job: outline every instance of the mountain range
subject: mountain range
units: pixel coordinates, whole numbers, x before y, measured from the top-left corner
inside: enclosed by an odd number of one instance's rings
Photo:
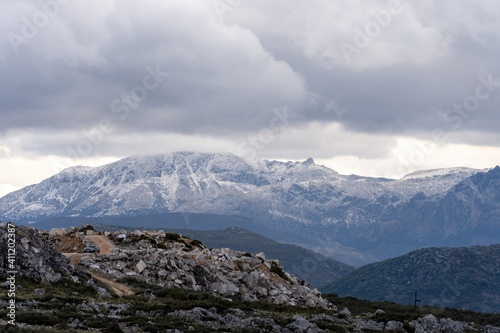
[[[303,162],[286,162],[263,160],[249,160],[230,154],[180,152],[165,155],[137,156],[99,167],[71,167],[37,184],[29,186],[0,198],[0,219],[24,223],[36,222],[63,216],[84,217],[129,216],[176,213],[181,215],[188,230],[192,213],[211,214],[215,216],[238,216],[250,220],[264,230],[272,230],[271,238],[305,247],[353,265],[360,265],[397,256],[422,247],[486,245],[500,242],[500,168],[481,170],[466,168],[452,168],[416,172],[397,180],[340,174],[309,159]]]

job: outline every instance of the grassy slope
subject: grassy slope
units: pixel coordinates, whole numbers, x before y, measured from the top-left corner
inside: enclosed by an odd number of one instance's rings
[[[41,304],[28,310],[18,309],[16,313],[16,323],[49,326],[45,329],[41,328],[28,329],[14,328],[8,332],[78,332],[68,327],[68,323],[76,319],[81,320],[81,330],[96,329],[106,332],[117,332],[111,328],[117,322],[126,323],[129,327],[135,324],[151,332],[159,332],[174,328],[186,331],[190,325],[198,332],[213,332],[210,328],[183,319],[168,316],[167,313],[177,310],[187,310],[196,307],[210,308],[215,307],[218,313],[222,315],[236,308],[245,311],[247,315],[271,318],[283,326],[293,321],[292,316],[296,314],[303,316],[322,313],[336,315],[333,311],[314,308],[299,308],[262,302],[247,302],[236,299],[230,301],[215,297],[205,292],[197,292],[180,289],[169,289],[143,283],[129,277],[120,282],[131,284],[137,295],[119,298],[114,295],[113,299],[99,300],[95,288],[63,280],[50,286],[41,284],[31,279],[18,277],[16,283],[23,287],[17,291],[17,302],[28,301],[37,301]],[[480,326],[489,325],[500,326],[500,314],[483,314],[470,311],[446,310],[429,307],[420,308],[417,316],[413,311],[413,307],[386,302],[375,302],[359,300],[352,298],[340,298],[334,295],[325,296],[340,308],[348,307],[354,317],[369,318],[367,312],[373,313],[379,308],[386,312],[373,318],[379,322],[393,320],[401,321],[410,320],[432,313],[438,318],[450,318],[457,321],[473,322]],[[329,329],[333,332],[342,332],[353,331],[349,327],[328,322],[319,322],[318,326],[323,329]],[[84,302],[104,302],[110,305],[105,307],[101,305],[99,311],[81,311],[80,307]],[[108,318],[110,312],[121,304],[129,304],[129,309],[118,313],[119,319]],[[157,296],[153,301],[142,296],[147,290]],[[7,299],[7,288],[0,288],[0,299]],[[48,292],[44,295],[39,295],[34,292],[35,288],[44,288]],[[0,318],[6,318],[6,309],[0,309]],[[239,331],[242,332],[259,332],[258,328]],[[0,281],[5,281],[6,276],[0,274]],[[0,327],[0,332],[5,332],[4,327]],[[341,318],[346,316],[337,315]]]

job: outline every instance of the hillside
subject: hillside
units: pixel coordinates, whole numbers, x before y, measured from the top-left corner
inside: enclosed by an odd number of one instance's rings
[[[500,244],[488,246],[476,246],[464,248],[430,248],[418,250],[403,256],[364,266],[341,278],[324,289],[325,292],[335,293],[341,296],[352,296],[365,299],[382,301],[386,300],[403,304],[413,304],[414,298],[414,291],[417,291],[422,304],[434,305],[442,308],[446,307],[473,310],[483,312],[500,312]]]
[[[322,295],[316,290],[310,290],[305,282],[282,270],[278,262],[265,258],[263,254],[253,255],[228,249],[208,249],[196,240],[177,234],[154,231],[117,232],[107,231],[99,233],[89,226],[83,228],[57,229],[39,232],[19,225],[16,229],[16,239],[23,248],[16,262],[17,273],[14,286],[7,280],[6,267],[0,266],[0,279],[7,282],[0,284],[0,332],[79,332],[86,331],[109,332],[256,332],[308,333],[313,332],[363,332],[386,331],[409,332],[452,332],[463,333],[475,330],[499,331],[500,318],[496,315],[484,315],[471,312],[443,310],[429,307],[421,308],[418,314],[413,313],[411,308],[385,302],[377,303],[339,298],[333,295]],[[82,246],[98,240],[100,245],[109,244],[106,253],[81,253]],[[8,309],[12,290],[16,292],[14,313]],[[6,239],[8,232],[5,224],[0,224],[0,239]],[[69,274],[54,275],[52,270],[65,270]],[[35,262],[43,262],[48,269],[40,269]],[[62,255],[56,248],[66,251],[75,251]],[[341,306],[341,312],[336,309],[335,303]],[[3,246],[0,255],[6,255]]]

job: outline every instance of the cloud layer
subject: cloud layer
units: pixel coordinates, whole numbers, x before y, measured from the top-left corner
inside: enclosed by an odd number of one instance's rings
[[[327,161],[353,160],[386,161],[394,176],[400,166],[388,162],[393,154],[410,154],[398,144],[403,139],[430,142],[440,149],[462,144],[479,152],[499,146],[500,55],[500,3],[491,0],[442,2],[435,0],[412,2],[394,0],[382,1],[275,0],[152,1],[108,0],[93,2],[74,0],[4,1],[0,5],[4,18],[0,23],[0,101],[0,158],[0,162],[21,158],[72,157],[79,161],[91,158],[116,158],[143,152],[162,152],[183,149],[238,152],[251,150],[258,156],[285,159],[301,159],[310,156]],[[432,166],[440,161],[429,155],[426,163],[414,167]],[[5,189],[18,181],[3,180]],[[496,163],[493,157],[487,163]]]

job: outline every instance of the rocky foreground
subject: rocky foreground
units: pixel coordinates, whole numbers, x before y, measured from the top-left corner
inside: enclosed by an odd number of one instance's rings
[[[133,277],[147,283],[172,288],[179,288],[211,292],[221,297],[239,297],[243,300],[253,301],[260,300],[284,305],[319,307],[327,309],[335,309],[333,305],[323,298],[317,289],[310,290],[306,282],[284,271],[277,260],[267,260],[264,253],[254,254],[234,251],[227,248],[219,249],[208,249],[198,241],[175,234],[166,233],[162,231],[137,231],[130,233],[124,231],[116,232],[105,232],[104,236],[117,245],[106,254],[92,254],[80,256],[77,262],[79,266],[91,272],[105,275],[115,280],[126,277]],[[57,248],[66,247],[66,251],[82,249],[81,243],[89,236],[95,234],[94,230],[79,231],[75,228],[70,229],[54,229],[42,234]],[[74,248],[68,248],[68,244],[73,244]]]
[[[480,327],[472,323],[460,322],[428,315],[417,319],[400,321],[392,320],[381,309],[374,313],[353,314],[346,308],[340,311],[315,289],[311,290],[305,282],[286,272],[276,260],[267,259],[262,252],[256,255],[225,249],[208,249],[198,241],[176,234],[161,232],[136,231],[129,233],[123,231],[98,233],[90,227],[62,229],[41,232],[25,227],[16,227],[16,269],[18,273],[16,291],[16,327],[24,332],[44,331],[160,332],[358,332],[481,332],[500,333],[500,329],[492,326]],[[10,270],[6,263],[8,235],[6,225],[0,223],[0,276]],[[0,282],[0,309],[4,311],[10,303],[6,293],[12,288],[9,282]],[[95,244],[101,247],[101,253],[82,253],[86,246]],[[0,318],[0,332],[9,327],[9,318]],[[131,294],[119,294],[115,286],[128,288]]]

